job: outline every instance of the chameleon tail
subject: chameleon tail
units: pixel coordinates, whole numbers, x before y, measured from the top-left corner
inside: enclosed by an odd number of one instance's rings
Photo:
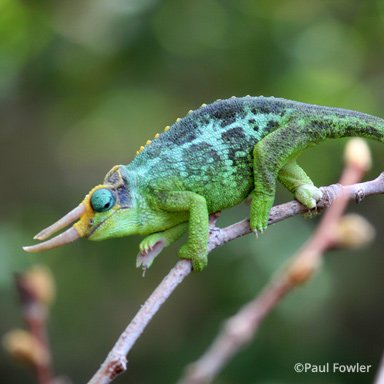
[[[363,113],[343,109],[329,108],[321,119],[317,118],[312,119],[310,126],[316,129],[320,134],[320,136],[325,133],[324,138],[328,137],[331,138],[350,137],[354,136],[372,139],[377,141],[384,142],[384,119]]]

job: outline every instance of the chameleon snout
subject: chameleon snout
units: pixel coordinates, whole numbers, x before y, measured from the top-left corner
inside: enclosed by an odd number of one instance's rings
[[[115,204],[116,200],[114,192],[107,185],[98,185],[90,191],[81,203],[75,208],[53,224],[39,232],[33,239],[44,241],[35,245],[22,247],[25,251],[35,253],[51,249],[73,242],[79,238],[88,236],[92,228],[93,220],[95,213],[109,211]],[[60,234],[50,239],[51,236],[72,223],[72,226]]]

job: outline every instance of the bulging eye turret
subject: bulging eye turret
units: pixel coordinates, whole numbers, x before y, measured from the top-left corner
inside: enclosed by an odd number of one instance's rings
[[[109,189],[105,188],[100,188],[102,189],[97,189],[92,195],[90,201],[92,207],[95,212],[104,212],[109,210],[114,206],[115,202],[115,197],[113,192]]]

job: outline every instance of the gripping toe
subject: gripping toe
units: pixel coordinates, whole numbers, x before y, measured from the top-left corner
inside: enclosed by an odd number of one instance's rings
[[[304,184],[297,188],[297,189],[295,193],[295,198],[301,203],[308,208],[311,209],[315,208],[318,201],[321,199],[323,195],[320,189],[316,187],[312,184]]]

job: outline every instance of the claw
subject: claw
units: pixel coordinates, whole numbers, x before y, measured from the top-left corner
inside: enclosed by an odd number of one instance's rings
[[[250,231],[252,231],[258,240],[259,236],[259,235],[263,235],[264,231],[268,228],[267,227],[263,227],[260,229],[253,229]]]
[[[150,246],[142,249],[137,256],[136,261],[136,266],[137,268],[141,267],[143,270],[143,277],[145,273],[145,272],[152,264],[154,260],[161,252],[164,249],[165,245],[164,241],[159,241],[152,246]]]

